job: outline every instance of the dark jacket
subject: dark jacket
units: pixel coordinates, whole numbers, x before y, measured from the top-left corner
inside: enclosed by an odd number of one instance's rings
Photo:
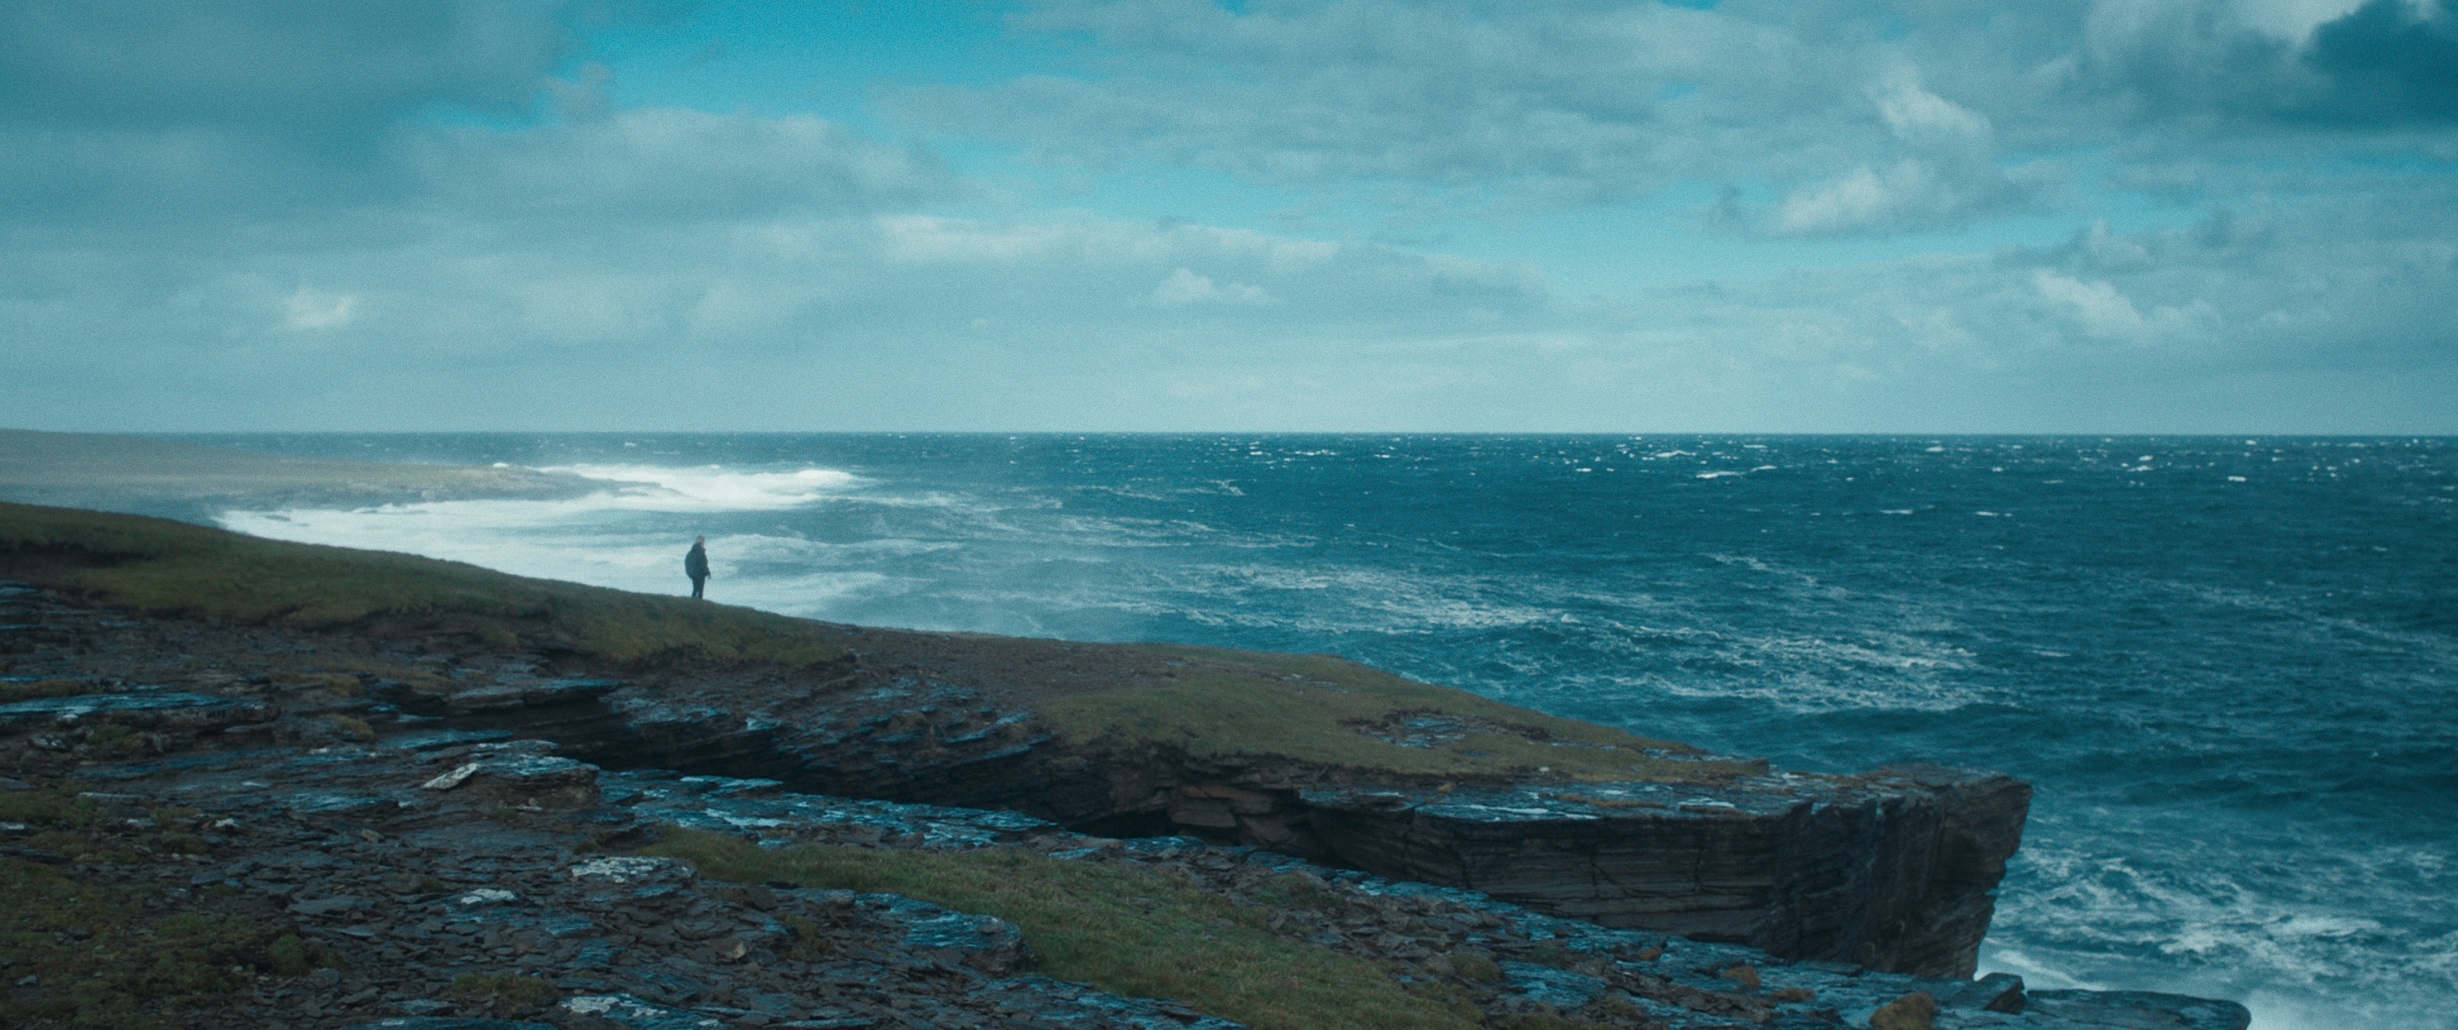
[[[687,576],[695,580],[708,578],[710,574],[705,550],[701,544],[696,543],[688,550],[684,563]]]

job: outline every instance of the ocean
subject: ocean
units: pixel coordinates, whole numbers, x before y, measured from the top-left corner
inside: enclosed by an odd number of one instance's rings
[[[1339,655],[1517,704],[1820,771],[1915,760],[2005,770],[2037,785],[2032,817],[1981,960],[2037,986],[2183,991],[2246,1001],[2260,1029],[2458,1027],[2458,439],[2439,438],[1060,435],[477,435],[184,436],[257,450],[358,459],[520,465],[573,471],[608,483],[589,498],[226,513],[223,525],[260,536],[416,552],[517,573],[684,594],[681,555],[695,534],[709,537],[711,599],[835,621],[1097,640],[1163,640]]]

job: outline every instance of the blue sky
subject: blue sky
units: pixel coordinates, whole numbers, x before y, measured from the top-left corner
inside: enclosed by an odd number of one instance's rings
[[[1863,0],[1686,3],[1104,0],[929,4],[503,0],[0,0],[0,422],[32,428],[111,430],[1217,430],[2458,433],[2458,0],[2048,0],[2020,5]]]

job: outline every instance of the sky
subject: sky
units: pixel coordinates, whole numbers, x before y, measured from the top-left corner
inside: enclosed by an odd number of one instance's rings
[[[2458,433],[2458,0],[1564,0],[1037,0],[892,4],[827,0],[0,0],[0,425],[94,431],[528,430],[2151,433]]]

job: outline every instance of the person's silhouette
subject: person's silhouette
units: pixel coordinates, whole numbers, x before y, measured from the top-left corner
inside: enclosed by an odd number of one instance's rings
[[[710,571],[704,546],[705,536],[698,536],[686,555],[684,563],[686,573],[691,580],[692,586],[691,596],[696,599],[702,598],[705,581],[710,577]]]

